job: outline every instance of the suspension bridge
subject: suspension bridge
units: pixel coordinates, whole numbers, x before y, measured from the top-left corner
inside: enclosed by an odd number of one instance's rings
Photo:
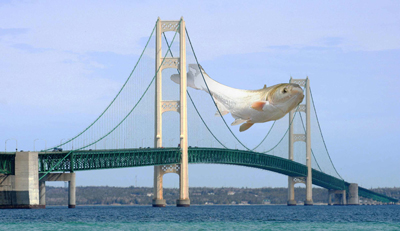
[[[258,141],[251,140],[239,134],[229,124],[229,118],[222,116],[212,96],[192,89],[187,89],[187,62],[200,67],[196,54],[183,18],[178,21],[163,21],[158,19],[135,66],[116,96],[91,124],[66,141],[40,152],[0,152],[0,208],[45,208],[45,181],[69,181],[69,208],[75,208],[75,172],[80,171],[148,166],[154,166],[154,191],[153,206],[162,207],[166,205],[163,195],[163,175],[169,173],[178,173],[180,194],[176,205],[184,207],[190,206],[188,174],[188,164],[204,163],[209,164],[225,164],[256,168],[275,172],[288,176],[288,205],[296,205],[294,198],[294,185],[303,182],[306,186],[306,196],[305,205],[312,205],[312,184],[329,189],[329,204],[359,204],[359,196],[386,203],[393,203],[397,200],[345,181],[336,170],[331,159],[323,137],[312,95],[309,79],[290,79],[290,83],[296,83],[303,87],[305,94],[305,101],[283,118],[272,123]],[[181,80],[179,85],[172,82],[168,77],[179,73]],[[155,141],[151,146],[148,141]]]

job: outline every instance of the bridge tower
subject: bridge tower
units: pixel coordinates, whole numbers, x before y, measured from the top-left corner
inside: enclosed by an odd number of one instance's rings
[[[156,70],[155,111],[155,135],[154,144],[155,148],[162,148],[162,114],[167,111],[175,111],[180,113],[180,136],[181,162],[180,164],[165,166],[154,166],[154,190],[153,207],[165,207],[166,203],[165,199],[163,199],[163,175],[167,173],[177,173],[179,176],[179,181],[180,195],[176,205],[179,207],[186,207],[190,206],[188,179],[188,157],[187,122],[187,100],[186,96],[187,82],[186,59],[185,22],[182,17],[180,21],[162,21],[158,17],[156,28]],[[180,73],[180,101],[164,100],[162,98],[162,69],[171,68],[179,69]],[[176,31],[177,29],[179,33],[180,51],[180,56],[172,58],[163,58],[162,53],[162,33],[168,31]]]
[[[311,118],[310,109],[311,105],[310,100],[310,82],[308,78],[304,79],[290,79],[290,83],[295,83],[306,89],[306,104],[300,104],[297,110],[299,112],[304,112],[306,115],[306,129],[305,134],[294,134],[293,119],[296,109],[293,109],[289,114],[289,125],[290,123],[289,132],[289,159],[293,161],[294,159],[294,143],[300,141],[306,142],[306,157],[307,175],[306,177],[300,176],[288,176],[288,200],[287,205],[292,206],[296,205],[294,189],[294,185],[297,183],[306,183],[306,199],[303,205],[313,205],[312,194],[312,177],[311,154],[311,131],[310,116]]]

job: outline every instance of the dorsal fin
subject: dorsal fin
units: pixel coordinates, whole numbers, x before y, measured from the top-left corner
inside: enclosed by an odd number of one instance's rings
[[[266,89],[267,87],[265,83],[263,89]]]

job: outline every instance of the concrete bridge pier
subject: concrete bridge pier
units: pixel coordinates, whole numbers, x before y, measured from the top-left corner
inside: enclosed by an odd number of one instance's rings
[[[45,208],[46,202],[46,187],[45,187],[46,185],[44,180],[40,180],[39,183],[39,204]]]
[[[0,208],[6,209],[10,209],[15,208],[20,209],[45,208],[39,204],[38,165],[38,152],[16,152],[15,159],[15,171],[14,175],[8,175],[0,174]]]
[[[76,206],[76,184],[75,179],[76,177],[74,172],[68,174],[70,174],[70,181],[68,181],[68,208],[75,208]]]
[[[155,174],[154,185],[154,196],[152,206],[155,207],[165,207],[166,205],[166,201],[163,197],[163,177],[165,174],[172,173],[178,174],[180,179],[180,183],[182,183],[182,165],[180,164],[173,164],[171,165],[167,165],[155,166],[155,172],[158,174]],[[186,207],[190,206],[190,200],[188,199],[181,199],[181,196],[177,201],[177,206],[180,207]]]
[[[76,206],[76,184],[75,182],[76,176],[74,172],[70,172],[72,173],[50,173],[45,176],[39,183],[39,204],[44,208],[46,203],[45,201],[46,195],[45,181],[68,181],[68,208],[75,208]],[[44,174],[39,174],[42,175]]]
[[[166,201],[167,200],[163,199],[163,176],[161,166],[154,166],[154,197],[152,201],[152,206],[155,207],[165,207],[166,205]]]
[[[346,194],[346,190],[335,190],[331,189],[329,190],[328,199],[328,205],[347,205]],[[332,200],[333,197],[333,202]]]
[[[351,183],[349,186],[348,199],[348,205],[359,205],[358,187],[358,184],[354,183]]]
[[[288,198],[287,205],[290,206],[296,206],[297,202],[296,204],[295,196],[294,187],[295,184],[294,177],[288,177]]]
[[[307,177],[290,177],[289,175],[288,180],[288,198],[287,205],[290,206],[295,206],[297,203],[295,199],[295,193],[294,188],[295,184],[300,183],[306,184],[307,187]],[[306,187],[306,199],[304,202],[304,206],[313,205],[312,196],[309,192],[309,191]]]
[[[69,181],[69,193],[68,208],[75,208],[76,204],[75,196],[76,192],[75,181],[75,173],[48,173],[40,182],[39,179],[43,174],[38,174],[38,152],[17,152],[15,156],[15,175],[8,175],[0,174],[0,208],[45,208],[46,202],[46,185],[45,181]]]
[[[336,190],[329,189],[328,192],[328,205],[333,205],[334,200],[333,202],[332,200],[333,195],[334,197],[334,191]]]

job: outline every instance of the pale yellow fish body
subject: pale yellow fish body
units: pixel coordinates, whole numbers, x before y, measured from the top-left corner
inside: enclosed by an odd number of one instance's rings
[[[299,104],[303,100],[304,96],[303,91],[299,85],[293,84],[285,83],[263,88],[258,90],[245,90],[228,87],[210,78],[203,69],[201,69],[203,76],[197,64],[190,64],[188,73],[187,74],[187,82],[188,86],[198,90],[202,90],[212,95],[222,116],[230,112],[235,120],[231,125],[237,125],[243,123],[240,128],[240,131],[245,131],[255,123],[262,123],[280,119]],[[171,80],[179,84],[180,82],[180,78],[177,74],[171,76]],[[215,114],[219,115],[219,111]]]

